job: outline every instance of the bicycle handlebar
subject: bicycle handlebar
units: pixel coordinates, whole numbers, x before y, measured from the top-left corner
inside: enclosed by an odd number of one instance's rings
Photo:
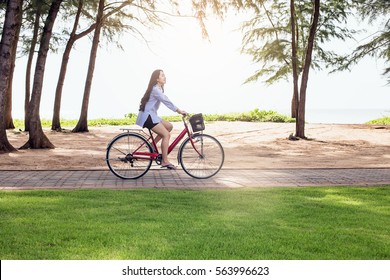
[[[181,115],[183,120],[191,115],[188,113],[184,114]]]

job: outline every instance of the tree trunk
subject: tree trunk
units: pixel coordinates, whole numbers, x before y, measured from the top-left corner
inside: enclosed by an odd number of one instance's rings
[[[10,74],[12,67],[12,55],[13,47],[17,42],[16,37],[17,31],[20,27],[20,15],[22,12],[22,0],[8,0],[7,6],[1,40],[0,47],[0,152],[11,152],[16,150],[9,142],[7,137],[5,117],[10,79]]]
[[[54,148],[54,146],[43,132],[39,112],[44,77],[45,67],[53,27],[61,4],[63,0],[53,0],[44,26],[39,49],[36,65],[31,99],[29,109],[29,113],[28,117],[29,121],[29,141],[21,148],[30,148],[34,149],[47,148]]]
[[[68,63],[69,61],[70,53],[75,42],[79,39],[85,36],[91,32],[95,28],[96,24],[94,24],[80,34],[76,34],[77,29],[83,5],[83,0],[79,0],[78,6],[78,10],[76,15],[74,25],[68,41],[62,58],[62,62],[59,76],[57,84],[56,91],[53,113],[52,125],[51,130],[61,130],[60,115],[61,103],[63,87],[66,75]]]
[[[100,34],[102,26],[104,7],[104,0],[100,0],[98,10],[96,21],[96,26],[92,45],[90,55],[89,65],[87,75],[85,86],[83,99],[80,116],[79,120],[76,126],[71,132],[88,132],[88,108],[91,89],[94,71],[96,60],[97,52],[99,45]]]
[[[42,8],[42,1],[37,1],[37,5],[36,9],[34,27],[33,34],[30,47],[27,63],[26,70],[25,93],[25,100],[24,105],[25,117],[24,121],[25,125],[25,131],[29,131],[29,119],[28,119],[30,99],[31,87],[31,73],[32,63],[35,52],[36,45],[38,40],[38,35],[40,24],[40,20]]]
[[[298,110],[299,99],[298,90],[298,79],[297,58],[297,44],[295,28],[296,28],[295,7],[295,2],[294,0],[290,0],[291,23],[292,43],[291,41],[292,47],[292,59],[293,81],[293,89],[292,110],[292,117],[297,119],[296,120],[296,124],[297,122]]]
[[[17,49],[19,38],[20,31],[22,23],[22,18],[23,12],[20,12],[18,17],[17,28],[14,38],[14,43],[12,47],[10,75],[9,80],[7,94],[7,100],[5,116],[5,123],[6,129],[14,129],[15,127],[13,123],[12,112],[12,97],[13,81],[15,65]]]
[[[305,139],[305,113],[306,93],[309,75],[310,66],[311,66],[313,47],[319,18],[320,10],[320,0],[314,0],[313,15],[313,19],[311,25],[308,39],[308,43],[306,51],[305,60],[302,76],[301,83],[299,98],[299,106],[298,111],[297,126],[296,135],[297,137]]]
[[[6,129],[14,129],[15,127],[13,122],[12,113],[12,88],[14,73],[15,65],[16,53],[16,49],[14,49],[13,51],[12,49],[12,54],[11,65],[10,74],[7,92],[7,101],[5,109],[5,125]],[[18,41],[17,39],[16,42]]]
[[[62,91],[66,74],[67,68],[68,63],[71,50],[74,43],[74,39],[70,38],[66,46],[63,56],[58,80],[57,84],[54,104],[53,113],[52,124],[51,128],[52,130],[61,131],[60,112],[62,95]]]

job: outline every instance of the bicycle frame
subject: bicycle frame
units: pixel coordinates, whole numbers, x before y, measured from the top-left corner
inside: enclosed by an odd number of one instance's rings
[[[152,132],[150,129],[149,131],[150,136],[147,140],[146,138],[147,142],[148,142],[152,144],[154,150],[155,151],[151,153],[141,152],[137,152],[138,150],[144,146],[144,144],[143,144],[134,151],[133,156],[134,158],[151,160],[149,159],[156,159],[160,154],[158,149],[157,144],[155,141],[155,137],[153,137]],[[200,156],[202,156],[202,153],[198,151],[198,150],[195,146],[192,138],[190,130],[189,130],[187,122],[185,121],[185,117],[183,117],[184,128],[181,132],[168,147],[168,153],[169,155],[172,151],[180,142],[187,134],[190,139],[191,143],[191,144],[194,149],[199,155]]]

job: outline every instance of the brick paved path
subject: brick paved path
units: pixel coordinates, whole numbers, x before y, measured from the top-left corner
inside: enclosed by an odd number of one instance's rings
[[[72,171],[0,171],[0,190],[35,189],[87,189],[96,188],[119,189],[142,188],[189,188],[193,189],[214,188],[257,187],[302,186],[329,186],[352,185],[363,186],[386,185],[390,185],[390,169],[386,168],[378,168],[370,169],[291,169],[235,170],[223,169],[215,176],[209,179],[200,180],[191,178],[181,170],[172,171],[168,170],[152,169],[146,175],[139,179],[135,180],[123,180],[114,176],[110,171],[106,170]]]

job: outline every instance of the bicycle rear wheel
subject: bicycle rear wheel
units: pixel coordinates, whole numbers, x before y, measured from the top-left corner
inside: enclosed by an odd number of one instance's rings
[[[217,174],[222,167],[224,160],[224,151],[221,145],[218,140],[211,136],[206,134],[194,134],[191,138],[187,138],[183,143],[179,151],[179,157],[180,163],[183,169],[186,173],[192,177],[199,179],[204,179],[209,178]]]
[[[114,138],[108,145],[106,155],[106,161],[110,170],[117,176],[123,179],[136,179],[142,176],[150,169],[153,159],[147,154],[152,153],[152,149],[149,143],[140,135],[133,133],[123,133]]]

